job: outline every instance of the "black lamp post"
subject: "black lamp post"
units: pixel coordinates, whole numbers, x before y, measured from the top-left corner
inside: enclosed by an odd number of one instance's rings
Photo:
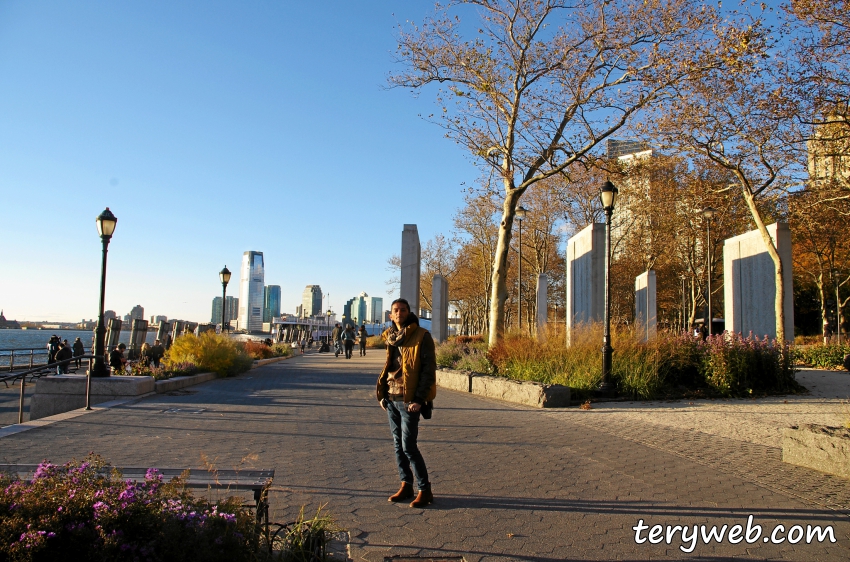
[[[836,330],[837,342],[840,346],[841,342],[841,310],[838,274],[837,268],[832,268],[832,276],[834,281],[835,289],[836,317]]]
[[[230,280],[232,274],[225,266],[220,272],[220,278],[223,289],[222,304],[221,325],[222,327],[221,330],[223,334],[225,330],[225,322],[226,314],[225,316],[226,306],[226,288]]]
[[[610,272],[611,250],[611,218],[615,206],[618,190],[610,181],[606,181],[601,190],[600,195],[601,204],[606,215],[605,258],[604,322],[604,328],[602,354],[602,381],[598,389],[599,394],[608,394],[614,389],[611,381],[612,361],[612,352],[610,330]]]
[[[330,307],[326,312],[326,340],[328,343],[330,342],[329,337],[330,337],[329,324],[329,320],[332,314]]]
[[[707,262],[707,293],[706,297],[707,305],[707,311],[706,318],[708,334],[711,337],[713,329],[713,320],[711,296],[712,289],[711,288],[712,267],[711,256],[711,236],[710,231],[711,221],[718,212],[712,207],[707,207],[701,212],[706,219],[707,231],[707,244],[706,248]]]
[[[519,256],[518,279],[518,320],[520,331],[523,329],[522,320],[522,223],[524,218],[526,217],[527,211],[524,207],[518,206],[516,210],[516,215],[519,222]]]
[[[97,229],[102,241],[102,261],[99,308],[98,323],[97,322],[94,356],[93,363],[89,371],[90,377],[109,377],[110,373],[105,362],[105,336],[106,330],[104,322],[105,282],[107,261],[108,245],[116,227],[117,219],[108,207],[96,218]],[[88,398],[89,388],[87,388],[87,409],[91,409]]]

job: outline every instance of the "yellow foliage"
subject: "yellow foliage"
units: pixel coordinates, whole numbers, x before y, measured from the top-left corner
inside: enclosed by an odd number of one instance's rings
[[[178,337],[166,353],[163,360],[166,366],[172,367],[182,363],[193,363],[202,371],[211,371],[226,376],[232,376],[249,370],[253,362],[252,358],[244,352],[241,346],[235,341],[224,335],[217,334],[213,332],[204,332],[199,338],[193,334],[188,334]]]

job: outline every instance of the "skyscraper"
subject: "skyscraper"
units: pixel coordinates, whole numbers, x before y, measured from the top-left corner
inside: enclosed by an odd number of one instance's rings
[[[322,301],[323,297],[321,289],[319,285],[307,285],[302,296],[302,305],[301,316],[305,318],[322,314]]]
[[[135,319],[144,319],[144,308],[140,305],[135,305],[131,310],[128,316],[130,320]]]
[[[280,317],[281,307],[281,290],[280,286],[274,285],[265,286],[264,295],[264,301],[263,322],[270,322],[275,318]]]
[[[264,301],[264,264],[262,252],[252,251],[246,251],[243,255],[241,270],[239,301],[239,326],[250,332],[262,332]]]
[[[380,297],[369,297],[366,292],[361,292],[358,296],[346,302],[342,313],[353,323],[356,317],[358,324],[377,322],[383,321],[383,299]]]
[[[238,312],[238,305],[239,299],[228,295],[226,298],[225,323],[226,323],[236,319]],[[222,313],[221,307],[222,297],[215,297],[212,302],[212,307],[211,322],[215,324],[220,324],[222,319],[221,315]],[[161,318],[165,320],[165,316]]]

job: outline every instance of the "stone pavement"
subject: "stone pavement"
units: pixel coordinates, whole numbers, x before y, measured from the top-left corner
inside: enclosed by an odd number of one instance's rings
[[[32,463],[47,458],[57,463],[95,450],[115,465],[252,467],[277,468],[271,500],[273,521],[291,521],[304,504],[308,513],[323,505],[350,534],[352,559],[378,561],[390,556],[463,556],[465,560],[501,560],[722,559],[850,560],[850,523],[847,481],[779,462],[775,450],[712,435],[633,422],[628,424],[588,422],[579,413],[535,410],[441,389],[433,418],[421,425],[420,445],[428,464],[437,501],[430,508],[417,510],[385,501],[398,485],[386,417],[372,396],[381,353],[371,350],[366,358],[340,359],[315,353],[259,368],[236,378],[216,381],[0,439],[0,462]],[[750,513],[766,533],[778,525],[832,525],[837,542],[784,544],[699,542],[691,554],[680,551],[680,533],[669,544],[635,544],[633,528],[641,518],[648,525],[746,525]]]

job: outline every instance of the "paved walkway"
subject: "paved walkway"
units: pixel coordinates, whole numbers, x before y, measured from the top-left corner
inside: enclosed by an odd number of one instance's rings
[[[734,557],[795,560],[850,560],[850,500],[847,481],[781,463],[772,448],[690,430],[633,421],[618,423],[615,417],[582,418],[580,411],[560,412],[534,410],[441,389],[433,419],[423,423],[419,442],[429,466],[437,500],[431,508],[417,510],[385,501],[398,485],[386,419],[372,396],[381,354],[371,350],[367,358],[340,359],[324,354],[311,354],[259,368],[235,379],[220,380],[0,439],[0,462],[63,461],[95,450],[117,465],[201,466],[208,462],[224,469],[251,466],[278,469],[272,497],[273,520],[291,521],[302,504],[308,512],[323,504],[351,534],[351,550],[354,560],[382,561],[386,556],[462,556],[467,560],[539,560],[682,559],[719,560]],[[745,525],[749,514],[767,533],[777,525],[832,525],[837,542],[788,544],[699,542],[690,555],[679,550],[680,533],[667,544],[635,544],[633,528],[641,518],[648,525]]]

